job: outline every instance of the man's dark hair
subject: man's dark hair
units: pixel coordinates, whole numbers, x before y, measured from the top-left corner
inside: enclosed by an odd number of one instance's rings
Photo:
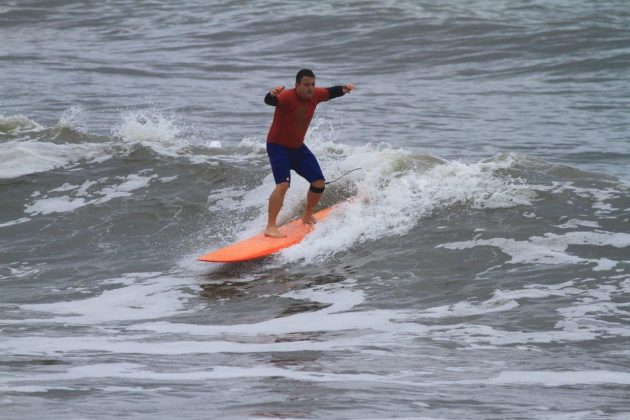
[[[310,77],[315,78],[315,75],[312,70],[308,69],[303,69],[299,71],[296,76],[296,83],[300,83],[303,77]]]

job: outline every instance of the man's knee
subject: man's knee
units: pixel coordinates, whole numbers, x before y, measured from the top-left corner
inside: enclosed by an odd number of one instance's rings
[[[316,193],[320,194],[324,192],[325,188],[325,180],[321,179],[323,180],[317,180],[311,183],[310,188],[309,190],[314,193]]]
[[[279,193],[285,194],[289,188],[290,184],[289,182],[283,182],[275,185],[277,186],[275,187],[276,191],[281,192]]]

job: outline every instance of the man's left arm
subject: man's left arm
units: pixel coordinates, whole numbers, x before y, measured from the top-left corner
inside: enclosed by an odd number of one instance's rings
[[[354,85],[348,83],[348,84],[337,86],[335,86],[327,88],[329,96],[329,99],[333,99],[344,95],[350,92],[355,89]]]
[[[273,106],[277,106],[279,102],[278,97],[278,95],[284,91],[284,86],[277,86],[269,91],[266,95],[264,99],[264,102],[268,105]]]

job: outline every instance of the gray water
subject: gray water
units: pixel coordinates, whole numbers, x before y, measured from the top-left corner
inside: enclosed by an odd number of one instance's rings
[[[0,418],[242,418],[621,419],[630,416],[630,249],[630,145],[630,7],[626,1],[347,1],[343,2],[233,1],[1,1],[0,7]],[[274,187],[264,147],[273,112],[262,100],[271,86],[292,86],[296,71],[312,67],[321,87],[353,82],[357,91],[319,106],[306,141],[318,157],[328,180],[360,167],[327,188],[321,206],[338,206],[303,242],[270,258],[229,265],[197,262],[196,257],[263,229],[268,195]],[[307,184],[294,178],[281,217],[285,222],[300,215]]]

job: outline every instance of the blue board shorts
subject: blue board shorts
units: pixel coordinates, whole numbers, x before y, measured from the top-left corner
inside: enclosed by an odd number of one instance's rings
[[[278,184],[291,181],[290,169],[294,171],[311,183],[315,181],[325,179],[318,162],[314,155],[304,144],[296,149],[289,148],[278,144],[271,143],[267,143],[267,152],[270,162],[275,182]]]

